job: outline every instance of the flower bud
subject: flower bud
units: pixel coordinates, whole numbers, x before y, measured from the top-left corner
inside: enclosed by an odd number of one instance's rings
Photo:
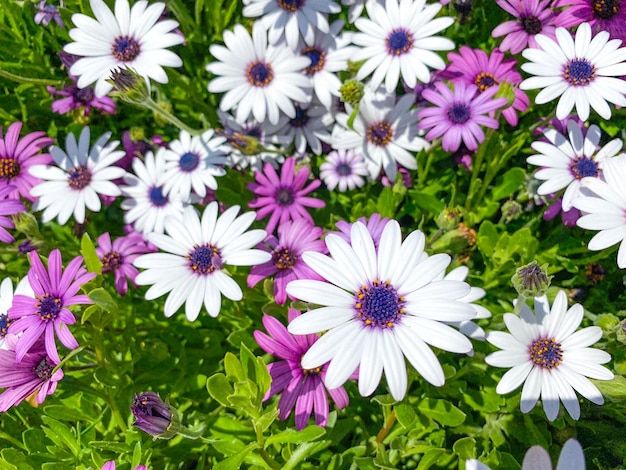
[[[141,104],[147,101],[150,95],[145,79],[129,68],[116,68],[111,73],[110,79],[108,80],[115,88],[114,95],[118,96],[125,101],[134,104]]]
[[[459,225],[460,221],[462,217],[462,210],[457,207],[450,208],[446,207],[438,216],[436,221],[437,227],[443,230],[452,230],[456,229]]]
[[[550,281],[553,276],[548,276],[547,271],[548,264],[545,264],[540,266],[536,260],[526,265],[517,269],[515,274],[511,279],[517,293],[527,298],[534,297],[538,297],[544,295],[547,291],[550,285]]]
[[[345,102],[352,106],[358,105],[364,95],[364,88],[363,84],[355,80],[348,80],[340,86],[341,101]]]
[[[136,419],[132,424],[155,438],[170,439],[177,435],[180,428],[180,420],[177,410],[168,403],[163,401],[157,393],[149,391],[141,394],[136,394],[131,407],[131,410]]]
[[[515,98],[515,89],[513,85],[506,81],[500,82],[499,88],[495,95],[494,94],[494,99],[499,98],[505,98],[507,101],[506,105],[502,108],[507,108],[513,105]]]

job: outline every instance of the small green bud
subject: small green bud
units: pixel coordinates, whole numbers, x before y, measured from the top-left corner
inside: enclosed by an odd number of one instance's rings
[[[129,129],[131,140],[136,141],[144,140],[146,138],[145,131],[143,127],[133,126]]]
[[[523,213],[523,209],[521,205],[517,201],[513,200],[508,200],[504,202],[501,208],[502,215],[499,223],[503,223],[507,224],[513,221],[518,219]]]
[[[600,327],[606,332],[610,332],[616,329],[620,322],[619,318],[615,315],[608,313],[603,314],[599,314],[596,319],[595,324]]]
[[[462,218],[462,212],[461,208],[457,207],[449,208],[451,207],[446,207],[438,216],[436,222],[438,228],[445,231],[457,229]]]
[[[519,294],[527,298],[543,296],[546,293],[550,285],[550,281],[553,276],[548,276],[547,272],[548,264],[539,265],[536,260],[524,266],[516,269],[515,275],[511,278],[514,287]]]
[[[493,98],[505,98],[507,101],[506,105],[502,108],[507,108],[513,105],[515,98],[515,89],[513,85],[505,81],[500,83],[499,88]]]
[[[230,145],[237,150],[243,155],[248,156],[254,156],[265,150],[265,148],[258,139],[252,136],[243,134],[229,130],[216,129],[215,132],[219,135],[225,137]]]
[[[342,101],[352,106],[357,106],[360,102],[364,95],[364,85],[356,80],[349,80],[344,82],[340,88],[341,100]]]
[[[150,97],[150,93],[145,79],[139,75],[134,70],[127,68],[115,68],[112,72],[108,82],[112,84],[115,88],[112,94],[115,96],[119,96],[124,101],[134,104],[144,104]]]
[[[16,230],[25,235],[29,238],[41,238],[38,227],[38,222],[34,215],[28,212],[22,212],[12,216],[12,219],[15,225]]]

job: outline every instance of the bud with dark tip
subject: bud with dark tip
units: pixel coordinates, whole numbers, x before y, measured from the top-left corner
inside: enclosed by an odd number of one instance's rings
[[[120,67],[113,70],[108,81],[115,87],[113,95],[118,96],[125,101],[135,104],[142,104],[149,100],[150,94],[145,79],[131,69],[123,67]]]
[[[550,281],[553,276],[548,276],[547,271],[548,264],[545,264],[540,266],[536,260],[526,265],[517,269],[515,274],[511,279],[517,293],[527,298],[534,297],[538,297],[544,295],[547,291],[550,285]]]
[[[131,410],[136,419],[132,424],[155,438],[170,439],[177,435],[180,429],[180,420],[177,410],[162,400],[158,394],[154,392],[149,391],[140,394],[136,394],[131,407]]]

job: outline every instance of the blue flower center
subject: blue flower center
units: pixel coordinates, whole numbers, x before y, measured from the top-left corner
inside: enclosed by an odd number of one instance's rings
[[[350,164],[344,162],[340,163],[336,166],[336,173],[341,176],[345,177],[346,176],[350,176],[352,173],[352,168]]]
[[[295,195],[292,189],[288,187],[279,187],[276,191],[275,196],[275,200],[280,206],[284,207],[292,205],[295,199]]]
[[[54,321],[63,307],[62,299],[51,295],[49,293],[45,293],[37,302],[37,313],[42,321],[48,322],[48,321],[52,320]]]
[[[17,177],[20,173],[20,167],[19,163],[17,159],[5,157],[6,158],[0,158],[0,178],[5,179],[11,179]]]
[[[307,75],[311,76],[323,69],[325,64],[326,52],[318,47],[314,46],[310,46],[312,47],[307,47],[302,50],[301,55],[307,56],[311,61],[310,65],[303,70]]]
[[[606,20],[610,19],[620,12],[620,0],[592,0],[591,5],[595,16],[601,19]]]
[[[0,314],[0,338],[4,338],[8,331],[9,326],[12,322],[13,321],[8,318],[8,315],[4,314]]]
[[[198,167],[200,160],[199,156],[192,152],[186,152],[180,157],[179,164],[180,169],[184,172],[190,172],[194,170]]]
[[[82,166],[74,168],[69,172],[68,179],[68,183],[70,187],[75,190],[79,191],[88,186],[91,181],[91,171],[86,167]]]
[[[293,268],[296,264],[298,260],[297,253],[292,250],[288,248],[277,248],[272,255],[272,260],[275,266],[280,270],[284,270]]]
[[[122,62],[128,62],[132,61],[140,54],[141,50],[139,43],[133,38],[129,36],[120,36],[115,39],[113,44],[111,50],[112,55],[118,60]]]
[[[305,110],[297,106],[295,108],[295,117],[290,119],[290,124],[292,127],[299,128],[305,127],[309,120],[310,119]]]
[[[258,61],[252,63],[248,65],[246,73],[247,78],[250,85],[258,87],[267,87],[272,81],[274,77],[273,70],[270,64],[268,64],[263,61]]]
[[[102,256],[101,260],[102,264],[102,273],[105,274],[113,272],[119,268],[123,263],[124,259],[120,253],[112,250],[108,253]]]
[[[482,92],[495,85],[499,85],[499,81],[495,78],[493,74],[486,72],[482,72],[477,75],[473,83],[479,88],[480,92]]]
[[[33,369],[33,373],[39,378],[45,381],[50,380],[54,366],[49,363],[46,357],[44,357],[35,365]]]
[[[533,15],[529,15],[521,18],[521,24],[524,31],[530,35],[534,35],[538,34],[542,31],[543,27],[542,23],[540,19]]]
[[[404,312],[404,298],[399,296],[394,288],[388,281],[384,282],[374,280],[371,286],[363,286],[355,293],[355,304],[356,316],[366,325],[372,327],[385,328],[389,328],[393,327],[395,323],[399,321],[401,316]]]
[[[533,363],[545,369],[552,369],[558,367],[562,360],[562,352],[561,345],[553,338],[541,338],[534,341],[528,348],[528,352]]]
[[[163,194],[163,188],[160,186],[150,188],[149,193],[149,198],[153,205],[157,207],[165,206],[169,202],[167,196]]]
[[[597,163],[592,159],[585,157],[579,157],[570,162],[570,170],[575,179],[581,179],[585,177],[597,177],[599,173],[599,169]]]
[[[390,143],[393,136],[393,131],[389,122],[385,121],[380,121],[372,124],[368,127],[367,132],[367,140],[373,144],[377,146],[385,146]]]
[[[586,86],[594,80],[596,72],[595,66],[585,59],[571,59],[565,66],[563,74],[563,78],[569,82],[573,86]]]
[[[209,274],[217,270],[221,269],[223,265],[221,257],[217,247],[211,244],[204,244],[202,245],[194,245],[194,249],[190,251],[186,257],[190,269],[195,273],[204,275]]]
[[[470,108],[467,104],[461,103],[454,103],[448,111],[448,116],[450,120],[454,123],[458,124],[462,124],[469,120],[470,116]]]
[[[386,50],[389,55],[398,56],[405,54],[411,50],[413,46],[413,35],[409,31],[404,28],[398,28],[391,31],[385,40]]]
[[[299,10],[303,7],[306,2],[306,0],[278,0],[278,3],[279,7],[286,11],[291,12],[295,12]]]

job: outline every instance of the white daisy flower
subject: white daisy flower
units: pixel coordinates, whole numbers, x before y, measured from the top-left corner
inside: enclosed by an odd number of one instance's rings
[[[544,181],[537,190],[538,195],[549,195],[566,187],[562,201],[562,207],[565,212],[571,210],[573,201],[580,195],[581,182],[582,178],[600,178],[604,162],[618,154],[624,145],[620,139],[614,139],[598,150],[601,134],[599,127],[593,124],[589,127],[584,135],[577,121],[569,120],[567,124],[567,136],[560,133],[553,129],[548,129],[543,133],[549,142],[539,141],[533,142],[531,147],[540,154],[527,158],[528,163],[543,167],[534,174],[535,179]]]
[[[8,319],[8,310],[12,307],[14,295],[24,295],[30,297],[35,298],[34,292],[26,276],[18,282],[14,292],[12,280],[9,278],[5,278],[0,285],[0,349],[6,349],[5,340],[10,324],[15,320]]]
[[[496,389],[499,394],[509,393],[524,384],[521,394],[521,411],[526,414],[533,409],[540,397],[547,417],[551,422],[557,418],[560,400],[572,419],[579,420],[580,408],[576,391],[597,405],[602,405],[604,401],[600,391],[587,378],[610,380],[614,374],[600,365],[611,361],[611,356],[604,351],[589,347],[602,337],[601,327],[593,326],[574,332],[583,319],[584,309],[579,303],[567,309],[567,297],[564,291],[559,291],[551,309],[545,296],[535,298],[535,316],[527,305],[522,306],[520,316],[510,313],[504,314],[504,321],[511,334],[502,332],[489,332],[486,340],[502,350],[491,354],[484,359],[491,366],[512,368],[503,375]]]
[[[49,150],[56,165],[33,165],[30,169],[30,174],[44,181],[31,189],[30,194],[38,198],[33,207],[34,211],[43,210],[42,219],[44,223],[56,218],[60,224],[65,224],[73,214],[77,223],[84,224],[86,208],[97,213],[101,208],[100,195],[116,197],[121,194],[120,188],[111,181],[122,177],[126,173],[122,168],[112,165],[126,155],[123,150],[116,150],[120,141],[108,142],[112,132],[104,133],[90,149],[90,127],[84,127],[77,142],[73,134],[67,134],[65,150],[52,145]]]
[[[268,126],[268,131],[272,136],[272,142],[285,148],[293,144],[297,153],[304,154],[308,148],[316,155],[322,154],[322,142],[326,142],[330,141],[330,132],[334,119],[327,108],[314,103],[308,106],[295,104],[296,113],[294,118],[290,118],[282,115],[277,124]]]
[[[150,78],[160,83],[168,83],[168,78],[162,66],[177,67],[182,65],[181,59],[175,54],[165,48],[185,42],[182,35],[171,32],[179,26],[175,20],[158,21],[165,7],[165,3],[154,3],[149,6],[147,1],[142,0],[136,1],[131,10],[128,0],[116,0],[114,14],[102,0],[89,0],[95,19],[80,13],[72,15],[72,20],[76,27],[69,31],[69,35],[75,42],[65,45],[63,51],[83,57],[73,64],[69,71],[70,75],[78,76],[77,87],[84,88],[96,81],[95,92],[97,97],[106,96],[114,87],[106,81],[114,69],[122,67],[133,69],[138,75],[143,76],[148,84]]]
[[[135,174],[126,173],[124,180],[125,185],[121,188],[124,195],[129,197],[122,202],[121,208],[125,210],[124,219],[125,223],[132,224],[134,229],[145,234],[152,232],[163,233],[165,217],[170,216],[181,220],[184,209],[184,203],[179,194],[175,192],[169,194],[165,193],[166,174],[165,148],[160,147],[155,154],[149,151],[145,156],[145,162],[138,158],[133,159],[133,170]]]
[[[538,33],[535,38],[540,48],[527,48],[521,54],[532,62],[521,65],[523,70],[534,76],[525,80],[519,85],[522,90],[542,88],[534,101],[538,104],[543,104],[560,97],[556,111],[556,117],[564,120],[574,107],[580,119],[584,122],[589,118],[590,105],[603,119],[609,119],[612,113],[607,101],[619,106],[626,106],[626,81],[618,77],[626,75],[626,48],[620,47],[621,41],[617,39],[609,40],[609,32],[601,31],[592,38],[589,23],[583,23],[578,27],[574,39],[567,29],[560,27],[556,29],[556,42],[548,37]]]
[[[626,178],[626,154],[604,161],[602,179],[592,178],[585,178],[582,182],[582,186],[593,193],[582,195],[573,202],[573,206],[582,211],[584,215],[577,220],[577,226],[589,230],[600,230],[590,241],[588,245],[589,250],[598,251],[620,243],[617,258],[618,267],[622,269],[626,268],[626,189],[624,185]]]
[[[366,88],[364,96],[360,103],[359,112],[351,126],[348,126],[349,115],[340,113],[336,118],[338,124],[333,131],[331,141],[331,146],[336,149],[352,149],[364,156],[371,179],[377,179],[382,167],[386,175],[391,181],[395,181],[397,173],[397,163],[408,169],[416,169],[417,165],[415,153],[428,147],[427,141],[418,136],[417,117],[416,111],[411,109],[414,99],[413,95],[405,95],[396,102],[394,94],[388,94],[381,90],[375,93]]]
[[[288,294],[301,300],[324,306],[306,313],[291,322],[288,328],[292,334],[308,334],[327,331],[302,358],[301,367],[308,369],[319,367],[329,361],[325,383],[328,389],[340,387],[359,366],[359,392],[364,396],[372,394],[378,385],[384,370],[390,391],[395,400],[402,400],[407,390],[407,376],[405,357],[426,380],[437,387],[443,385],[445,380],[442,368],[435,355],[427,344],[452,352],[467,353],[473,348],[470,342],[464,335],[442,322],[470,320],[476,314],[472,306],[460,300],[470,293],[470,286],[462,281],[436,280],[451,262],[447,254],[434,255],[421,262],[425,239],[421,231],[412,232],[403,243],[399,224],[392,220],[385,225],[377,251],[371,235],[363,223],[357,222],[351,226],[350,244],[338,235],[328,234],[326,241],[331,257],[312,252],[305,252],[302,256],[303,261],[327,281],[299,280],[290,282],[286,289]]]
[[[347,150],[343,149],[330,152],[327,156],[325,162],[320,165],[320,177],[324,182],[329,190],[332,191],[337,187],[340,192],[351,190],[364,185],[364,178],[369,174],[362,155],[352,150]]]
[[[269,43],[275,45],[284,40],[289,47],[295,51],[301,36],[309,45],[313,42],[316,31],[329,33],[329,26],[327,18],[329,13],[337,13],[341,11],[341,7],[336,3],[330,0],[244,0],[243,15],[247,17],[261,17],[259,21],[269,32]]]
[[[267,117],[273,125],[279,121],[279,109],[288,116],[294,118],[296,110],[292,101],[309,103],[310,99],[308,92],[311,86],[311,80],[303,73],[303,69],[311,64],[309,57],[297,56],[287,47],[267,45],[267,33],[261,22],[255,22],[252,37],[242,25],[235,25],[234,32],[225,31],[223,36],[226,46],[214,45],[210,47],[210,53],[220,61],[208,64],[205,70],[220,76],[210,81],[208,88],[209,92],[217,93],[228,92],[221,98],[220,109],[226,111],[236,107],[236,118],[241,124],[252,114],[258,122],[263,122]]]
[[[182,219],[167,217],[165,228],[167,234],[152,233],[147,235],[147,239],[166,253],[151,253],[140,256],[133,262],[136,267],[146,269],[137,276],[136,283],[140,285],[152,285],[145,294],[148,301],[169,293],[164,306],[165,317],[171,317],[184,303],[187,320],[193,321],[197,318],[203,305],[212,317],[216,317],[220,311],[222,294],[229,299],[237,301],[242,299],[242,292],[239,286],[223,269],[225,265],[248,266],[265,263],[271,259],[271,254],[261,250],[251,249],[267,236],[264,230],[251,230],[246,232],[255,219],[255,212],[248,212],[237,217],[239,206],[230,207],[218,218],[218,202],[211,202],[205,209],[201,219],[192,207],[186,207]]]
[[[325,34],[321,33],[316,34],[312,44],[307,44],[301,41],[298,50],[300,54],[309,58],[312,62],[304,69],[304,73],[312,79],[313,89],[317,98],[327,109],[333,105],[333,97],[339,97],[341,84],[336,72],[346,71],[348,67],[348,60],[352,59],[357,49],[350,45],[353,32],[341,32],[345,22],[337,20],[331,24],[329,33]]]
[[[387,0],[384,6],[376,2],[366,2],[366,8],[370,19],[362,18],[357,19],[354,24],[362,32],[353,34],[353,43],[363,48],[354,55],[354,62],[366,60],[357,73],[357,79],[361,80],[373,73],[370,84],[373,89],[378,88],[384,81],[386,90],[390,93],[394,91],[401,76],[408,87],[415,88],[418,79],[425,84],[430,81],[429,67],[440,70],[445,68],[445,63],[441,57],[433,51],[450,50],[454,48],[454,43],[448,39],[433,35],[451,25],[455,21],[450,17],[441,17],[433,19],[442,8],[440,3],[426,5],[425,0]]]
[[[225,172],[223,166],[227,159],[221,145],[227,140],[223,137],[216,136],[214,131],[209,129],[200,136],[192,136],[186,131],[180,131],[179,140],[175,140],[169,143],[168,149],[164,151],[165,165],[164,190],[165,194],[178,193],[183,201],[189,201],[193,190],[198,197],[205,198],[207,189],[216,190],[218,186],[215,176],[224,176]]]

